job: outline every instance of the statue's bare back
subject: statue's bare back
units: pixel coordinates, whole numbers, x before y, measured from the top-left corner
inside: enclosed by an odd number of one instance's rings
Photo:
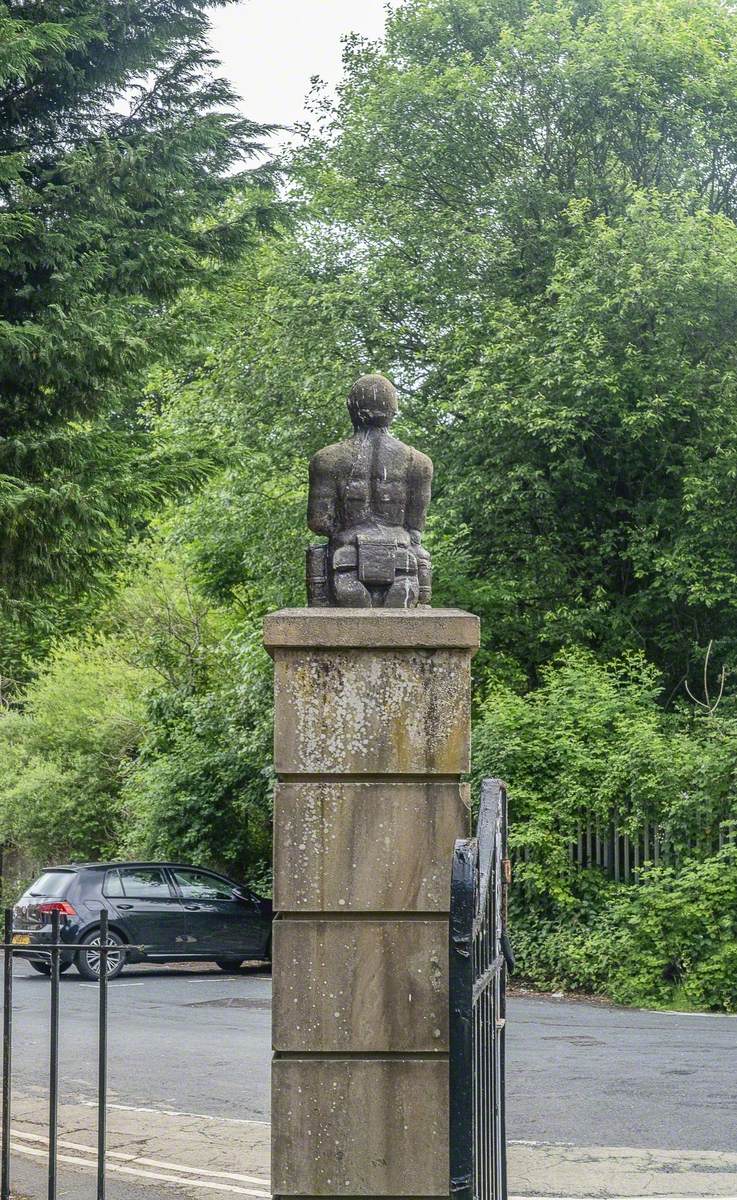
[[[309,529],[328,538],[328,543],[309,547],[307,559],[308,602],[313,606],[410,608],[431,603],[431,558],[420,543],[430,499],[433,468],[430,458],[395,438],[388,430],[398,408],[395,387],[381,375],[367,375],[358,380],[350,394],[347,406],[355,429],[352,437],[321,450],[311,459],[308,510]]]

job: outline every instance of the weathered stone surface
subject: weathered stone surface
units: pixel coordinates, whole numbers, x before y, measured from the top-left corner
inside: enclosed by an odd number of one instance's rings
[[[264,644],[271,654],[278,648],[297,647],[411,648],[478,649],[480,637],[480,623],[476,616],[457,609],[370,610],[300,608],[280,610],[267,616],[264,625]]]
[[[448,1050],[448,919],[437,917],[427,920],[314,919],[279,920],[274,923],[273,1045],[276,1051],[314,1052],[371,1051],[442,1052]]]
[[[447,1059],[275,1059],[273,1066],[272,1128],[273,1132],[272,1183],[274,1194],[306,1196],[445,1196],[449,1195],[447,1107],[448,1074]]]
[[[450,858],[455,838],[469,836],[468,786],[455,783],[304,781],[277,785],[274,806],[274,907],[280,911],[323,911],[446,912],[449,906]]]
[[[301,774],[460,774],[470,768],[470,651],[458,650],[377,650],[281,650],[276,658],[275,683],[275,765],[278,773]]]
[[[469,766],[470,660],[478,644],[478,621],[460,612],[317,609],[276,613],[266,622],[265,641],[276,662],[275,759],[280,780],[275,797],[275,943],[274,950],[273,1189],[284,1197],[435,1197],[448,1195],[447,988],[447,915],[452,844],[469,827],[459,777]]]

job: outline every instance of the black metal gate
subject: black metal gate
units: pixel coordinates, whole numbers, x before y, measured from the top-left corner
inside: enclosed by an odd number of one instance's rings
[[[456,841],[453,854],[450,914],[450,1194],[458,1200],[507,1200],[505,1116],[505,986],[507,969],[514,965],[506,933],[506,887],[509,881],[509,861],[507,855],[507,802],[505,786],[499,779],[486,779],[482,785],[476,838]]]
[[[48,960],[50,985],[48,1152],[47,1200],[56,1200],[58,1171],[57,1162],[59,1074],[60,959],[62,950],[66,951],[78,944],[60,940],[60,914],[55,910],[51,915],[51,942],[34,946],[34,957],[44,954]],[[14,934],[12,909],[5,911],[3,951],[3,999],[2,1110],[1,1114],[2,1146],[0,1154],[0,1200],[11,1200],[11,1092],[13,995],[13,958],[28,956],[29,952],[22,942],[24,934]],[[107,963],[109,953],[125,953],[143,947],[108,945],[108,912],[100,910],[98,1040],[98,1067],[97,1178],[95,1195],[98,1200],[105,1200],[105,1151],[106,1147],[108,994]]]

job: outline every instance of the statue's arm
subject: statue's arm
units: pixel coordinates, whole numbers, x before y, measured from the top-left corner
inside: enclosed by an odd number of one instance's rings
[[[427,456],[414,450],[412,465],[410,472],[410,484],[406,516],[406,526],[411,534],[417,534],[416,540],[419,544],[421,534],[425,527],[427,512],[431,497],[431,489],[433,473],[433,464]]]
[[[331,537],[337,528],[337,492],[334,476],[329,464],[324,461],[322,454],[318,453],[312,459],[309,465],[308,526],[315,533]]]

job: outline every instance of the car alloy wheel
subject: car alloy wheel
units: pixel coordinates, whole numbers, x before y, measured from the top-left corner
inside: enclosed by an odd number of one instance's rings
[[[95,931],[83,940],[83,948],[80,949],[78,959],[78,971],[85,978],[91,981],[96,981],[100,978],[102,955],[100,951],[101,943],[101,936],[99,931]],[[114,933],[108,933],[107,944],[111,948],[107,955],[107,980],[117,977],[121,972],[125,963],[125,957],[122,949],[116,949],[123,946],[121,939]]]

